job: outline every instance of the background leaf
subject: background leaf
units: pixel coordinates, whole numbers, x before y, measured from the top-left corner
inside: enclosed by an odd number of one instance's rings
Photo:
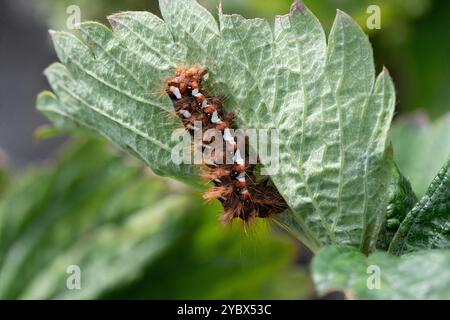
[[[450,249],[450,159],[449,159],[432,183],[426,194],[408,214],[405,219],[401,224],[389,248],[389,252],[399,255],[414,251],[438,248]]]
[[[343,290],[349,298],[358,299],[450,299],[450,290],[448,286],[450,279],[450,250],[434,250],[418,252],[414,254],[397,257],[384,252],[376,252],[368,257],[355,249],[347,246],[331,246],[321,250],[313,260],[312,271],[315,284],[320,295],[333,290]],[[380,289],[369,289],[368,283],[373,284],[371,279],[374,275],[375,268],[379,268],[381,278]]]
[[[393,125],[390,135],[394,146],[394,156],[395,160],[403,174],[410,180],[413,188],[417,195],[421,197],[424,195],[431,182],[444,163],[450,155],[450,115],[444,117],[431,123],[425,114],[420,113],[416,113],[400,119]]]
[[[188,188],[154,176],[150,177],[140,165],[125,162],[102,142],[91,140],[71,147],[55,168],[37,169],[6,193],[4,200],[0,202],[0,299],[56,299],[145,298],[149,299],[180,298],[192,299],[197,298],[275,298],[298,299],[306,296],[312,290],[306,270],[292,266],[296,251],[290,242],[273,234],[263,225],[256,225],[249,236],[240,227],[227,230],[217,223],[218,206],[202,206],[200,197]],[[81,271],[81,290],[68,290],[65,283],[70,275],[66,272],[69,265],[78,265]]]
[[[265,225],[257,224],[249,234],[245,234],[241,228],[234,228],[226,230],[218,224],[213,211],[209,209],[196,213],[196,217],[189,219],[187,227],[188,231],[167,250],[162,257],[147,267],[142,274],[125,289],[110,292],[105,297],[114,299],[123,296],[133,299],[149,298],[156,299],[301,299],[309,295],[312,290],[308,273],[305,268],[292,266],[293,248],[266,227]],[[213,206],[217,213],[219,206]],[[160,275],[169,275],[164,278]]]
[[[399,228],[401,223],[409,212],[417,202],[417,198],[412,189],[410,182],[400,173],[396,165],[392,160],[391,165],[392,172],[395,178],[394,182],[390,186],[390,199],[387,208],[386,220],[383,223],[378,237],[377,244],[377,250],[388,250],[390,244],[396,232]]]

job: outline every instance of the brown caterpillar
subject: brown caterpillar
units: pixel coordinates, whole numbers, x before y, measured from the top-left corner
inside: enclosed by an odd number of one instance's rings
[[[275,187],[271,186],[268,178],[261,179],[257,174],[257,166],[249,163],[248,152],[242,156],[235,140],[230,131],[234,124],[234,114],[225,112],[223,108],[224,96],[210,96],[202,86],[202,82],[209,69],[199,67],[187,68],[177,68],[175,77],[167,81],[166,92],[172,99],[176,114],[180,117],[186,130],[193,136],[196,129],[195,125],[196,121],[201,123],[204,132],[210,129],[215,129],[225,141],[223,151],[217,149],[208,163],[203,166],[202,178],[213,182],[214,186],[204,194],[204,198],[208,200],[217,199],[221,202],[224,209],[220,219],[224,222],[230,222],[235,218],[241,218],[245,223],[256,217],[265,218],[283,212],[288,206]],[[232,160],[231,164],[225,160],[226,153],[232,150]],[[202,149],[205,150],[211,142],[203,140]]]

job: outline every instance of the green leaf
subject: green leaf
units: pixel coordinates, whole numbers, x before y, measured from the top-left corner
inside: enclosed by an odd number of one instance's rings
[[[406,117],[394,123],[390,135],[395,149],[394,158],[402,172],[411,182],[413,189],[419,197],[423,196],[431,182],[443,164],[448,158],[450,154],[450,117],[446,116],[431,124],[425,114],[417,113]]]
[[[146,182],[142,177],[141,168],[133,164],[123,165],[118,157],[108,151],[103,144],[91,142],[69,152],[59,166],[53,171],[40,171],[27,177],[23,183],[10,191],[0,207],[0,298],[57,297],[61,291],[67,293],[66,282],[68,265],[78,265],[86,271],[86,289],[79,294],[94,297],[113,284],[126,280],[134,271],[168,245],[167,238],[177,236],[171,230],[189,209],[189,196],[178,193],[169,194],[161,181]],[[114,269],[114,276],[99,277],[94,271],[95,265],[107,275],[109,270]],[[92,254],[96,259],[88,259]]]
[[[410,182],[400,173],[396,164],[392,162],[391,166],[395,179],[390,187],[390,198],[387,210],[386,219],[383,223],[377,241],[377,250],[387,250],[393,238],[401,223],[405,218],[408,213],[414,206],[417,202],[417,198],[412,189]]]
[[[301,226],[305,233],[314,238],[307,242],[314,248],[330,243],[343,243],[359,247],[362,251],[369,251],[373,248],[386,212],[388,186],[391,180],[391,173],[387,171],[389,161],[385,155],[386,137],[394,108],[395,100],[394,87],[385,69],[374,82],[374,69],[371,49],[367,38],[356,24],[344,13],[338,12],[326,50],[323,32],[317,21],[308,10],[301,7],[287,16],[278,18],[275,31],[280,54],[279,86],[285,88],[279,93],[281,119],[277,125],[284,133],[280,147],[282,173],[271,177],[295,213],[280,217],[287,228],[296,229]]]
[[[384,252],[376,252],[368,257],[355,249],[347,246],[331,246],[323,249],[314,258],[312,268],[314,282],[318,291],[321,295],[334,290],[343,290],[348,298],[359,299],[450,299],[450,289],[448,285],[450,281],[450,250],[433,250],[397,257]],[[375,278],[380,275],[378,284]]]
[[[405,219],[401,224],[388,250],[394,254],[401,255],[410,252],[421,250],[439,248],[450,249],[450,159],[449,159],[432,183],[426,194],[408,214]]]
[[[295,2],[290,14],[276,18],[274,30],[262,19],[249,20],[237,15],[226,15],[219,11],[219,25],[210,13],[195,1],[177,0],[159,0],[163,21],[148,12],[122,12],[109,17],[113,31],[99,24],[88,22],[81,25],[81,40],[67,33],[53,32],[52,36],[61,64],[52,65],[46,73],[57,97],[38,100],[38,108],[58,123],[62,118],[98,131],[142,159],[160,174],[189,179],[195,175],[194,168],[174,166],[170,160],[170,134],[180,123],[167,115],[172,108],[170,100],[161,92],[165,81],[179,65],[202,65],[209,68],[210,75],[206,85],[209,92],[225,94],[226,108],[237,113],[237,123],[240,128],[277,129],[280,137],[280,170],[271,178],[292,210],[278,217],[279,223],[296,234],[313,250],[330,243],[343,243],[355,246],[366,252],[373,249],[385,215],[392,175],[385,152],[387,135],[395,105],[394,87],[386,69],[376,79],[371,47],[367,37],[349,16],[339,10],[327,45],[323,28],[311,12],[299,2]]]
[[[201,198],[186,187],[153,176],[148,178],[142,166],[124,161],[102,142],[89,140],[75,145],[66,151],[56,167],[34,170],[5,194],[4,200],[0,202],[0,299],[63,299],[142,298],[146,299],[181,298],[247,298],[258,299],[303,298],[309,293],[310,285],[306,270],[292,266],[295,252],[290,242],[275,236],[261,224],[254,227],[250,236],[238,228],[226,229],[217,223],[218,206],[201,206]],[[81,274],[81,290],[69,290],[66,285],[69,275],[66,269],[72,265],[79,266]]]
[[[169,63],[167,57],[154,55],[150,48],[154,46],[168,55],[171,50],[170,44],[171,38],[163,23],[149,14],[149,18],[140,22],[154,28],[153,36],[145,39],[145,44],[139,43],[133,46],[123,43],[119,35],[115,38],[109,29],[98,23],[84,23],[80,30],[85,43],[71,34],[63,32],[50,32],[59,58],[64,65],[56,63],[47,68],[45,73],[57,97],[47,93],[41,94],[37,101],[37,107],[57,124],[73,123],[97,131],[144,161],[157,173],[176,177],[180,179],[191,179],[196,176],[193,166],[175,165],[171,159],[171,151],[175,144],[170,138],[173,131],[181,126],[179,120],[170,114],[171,108],[171,101],[162,91],[161,79],[170,75],[174,65]]]

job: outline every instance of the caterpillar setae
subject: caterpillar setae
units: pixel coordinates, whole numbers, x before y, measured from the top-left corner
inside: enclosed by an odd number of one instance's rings
[[[174,77],[167,81],[166,93],[170,96],[176,113],[181,119],[184,127],[193,136],[197,128],[195,123],[200,123],[204,133],[212,129],[216,131],[224,141],[223,148],[216,149],[210,160],[204,164],[201,175],[204,179],[212,182],[214,186],[204,194],[204,198],[208,200],[218,199],[222,204],[224,210],[221,216],[221,220],[226,223],[240,217],[246,223],[255,217],[265,218],[284,211],[288,206],[276,188],[272,186],[268,178],[261,178],[258,173],[258,164],[250,164],[248,152],[241,153],[235,138],[231,133],[234,123],[234,114],[225,112],[223,108],[224,96],[210,96],[202,86],[202,82],[208,72],[208,68],[196,67],[191,68],[178,68]],[[210,147],[210,143],[214,140],[203,136],[203,141],[201,147],[203,151]],[[231,151],[232,161],[226,161],[225,156]]]

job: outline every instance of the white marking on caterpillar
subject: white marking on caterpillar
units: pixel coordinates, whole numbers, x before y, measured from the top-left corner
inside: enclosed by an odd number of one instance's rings
[[[182,97],[181,93],[178,87],[172,86],[170,86],[169,90],[173,93],[178,100],[180,100]]]
[[[242,195],[247,194],[249,193],[248,189],[243,189],[241,192]]]
[[[202,104],[202,108],[206,108],[208,105],[208,103],[206,99],[204,100],[203,100]]]
[[[240,173],[236,179],[241,182],[245,182],[245,175],[246,177],[245,173]]]
[[[213,180],[217,183],[221,183],[223,182],[219,179],[215,179]]]
[[[195,126],[189,125],[187,125],[187,128],[194,131],[199,131],[200,129],[200,128]]]
[[[185,118],[189,118],[191,117],[191,113],[189,111],[185,110],[181,110],[180,112]]]
[[[224,140],[232,145],[234,145],[237,143],[234,141],[234,137],[232,136],[230,131],[229,128],[225,128],[223,134],[223,138]]]
[[[215,124],[220,123],[222,123],[222,121],[219,117],[217,111],[213,111],[215,112],[213,113],[211,118],[211,122]]]
[[[239,149],[237,151],[236,149],[235,155],[233,157],[233,161],[239,165],[244,165],[244,159],[242,159]]]
[[[203,96],[199,91],[199,89],[196,89],[192,90],[192,96],[196,97],[198,98]]]

